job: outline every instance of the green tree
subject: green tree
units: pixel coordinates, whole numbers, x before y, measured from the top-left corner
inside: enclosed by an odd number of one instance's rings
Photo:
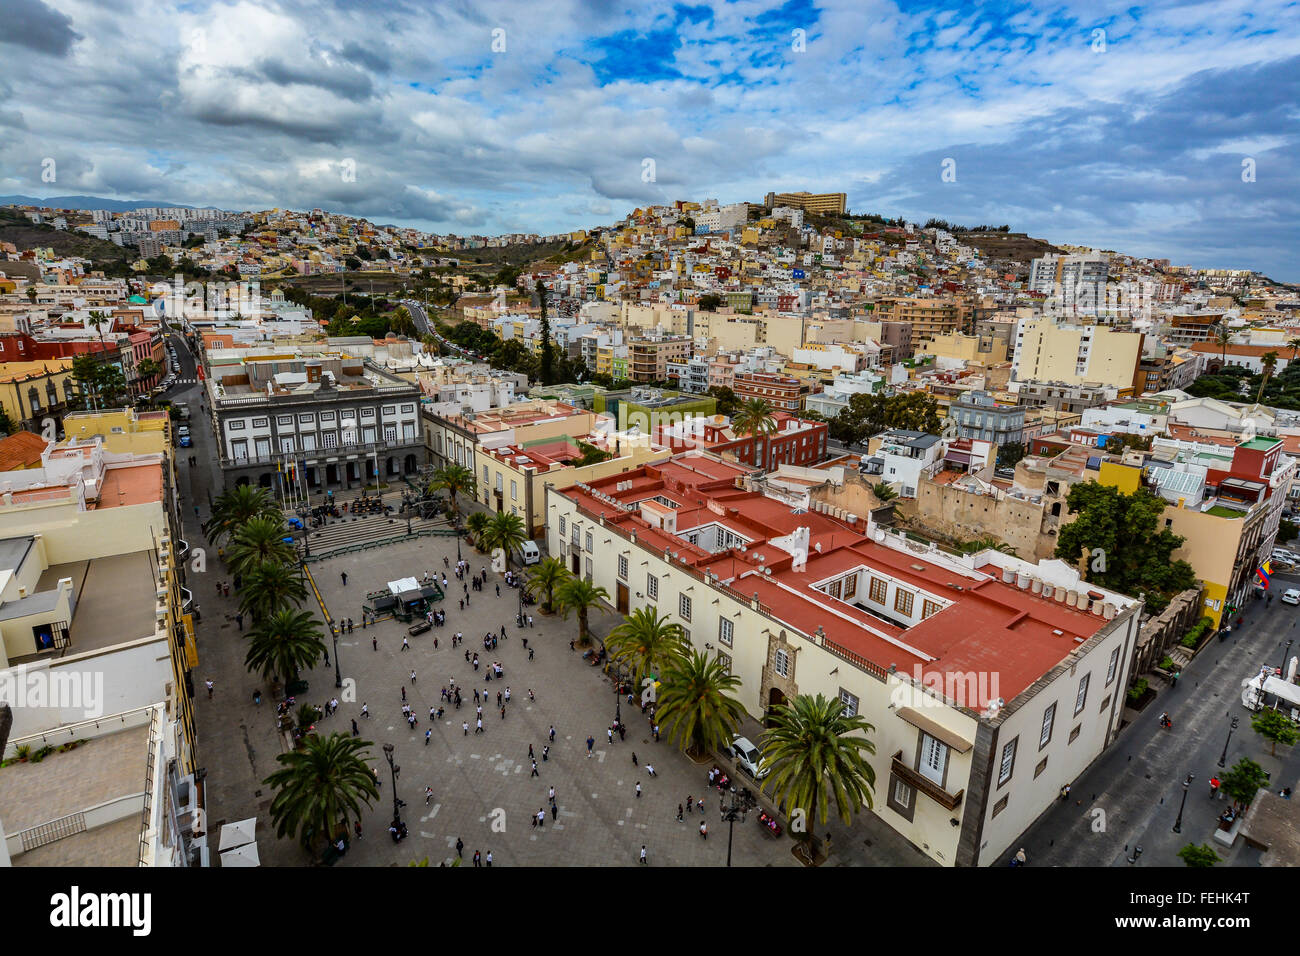
[[[1221,368],[1226,365],[1226,349],[1232,338],[1232,333],[1226,326],[1220,325],[1216,325],[1214,331],[1214,340],[1221,348]]]
[[[1226,773],[1222,776],[1221,789],[1239,805],[1248,806],[1253,800],[1257,791],[1269,783],[1269,777],[1259,764],[1248,758],[1242,758]]]
[[[18,430],[18,426],[10,417],[7,410],[0,406],[0,435],[10,435]]]
[[[480,551],[486,550],[486,534],[491,518],[486,512],[475,511],[468,515],[465,522],[465,526],[476,549]]]
[[[840,818],[847,826],[862,806],[872,807],[875,772],[866,755],[875,754],[875,745],[868,737],[875,729],[861,715],[847,716],[842,701],[819,695],[799,695],[793,702],[773,708],[769,716],[772,726],[763,736],[762,753],[772,772],[760,787],[772,792],[773,798],[788,815],[801,808],[807,816],[807,840],[812,844],[814,823],[827,823],[830,800],[834,800]]]
[[[720,295],[710,293],[699,297],[696,303],[696,309],[700,311],[715,311],[721,307],[723,301]]]
[[[1196,574],[1186,561],[1173,559],[1172,554],[1185,540],[1163,526],[1160,516],[1166,506],[1164,499],[1141,487],[1131,495],[1121,494],[1117,488],[1090,481],[1074,485],[1067,499],[1069,513],[1079,516],[1059,531],[1055,556],[1076,564],[1085,558],[1082,570],[1088,581],[1130,595],[1145,595],[1149,612],[1158,614],[1175,594],[1196,585]]]
[[[508,563],[511,554],[519,549],[528,538],[527,530],[523,519],[518,515],[511,512],[503,511],[491,515],[485,530],[481,536],[483,544],[487,550],[502,549]]]
[[[1278,352],[1274,351],[1269,351],[1261,357],[1261,364],[1263,371],[1256,397],[1257,405],[1263,396],[1264,389],[1274,370],[1279,360]]]
[[[282,517],[263,517],[251,518],[233,534],[231,551],[228,556],[228,563],[233,573],[243,578],[248,578],[256,567],[264,562],[290,563],[296,560],[295,550],[290,542],[283,540],[289,535]]]
[[[665,616],[661,617],[655,608],[647,606],[635,610],[624,618],[623,622],[612,630],[605,643],[611,659],[630,668],[634,685],[639,688],[646,674],[658,675],[684,655],[688,648],[682,626]]]
[[[740,685],[740,679],[729,672],[719,659],[694,650],[673,659],[660,676],[660,685],[656,697],[656,717],[665,729],[669,740],[684,750],[697,754],[719,749],[730,743],[741,724],[746,711],[734,695]]]
[[[451,463],[434,472],[427,493],[433,494],[439,491],[446,491],[449,495],[451,510],[459,515],[458,496],[463,494],[473,498],[476,493],[476,483],[474,474],[468,467]]]
[[[999,447],[997,455],[997,463],[998,467],[1012,467],[1025,457],[1025,444],[1018,442],[1005,444]]]
[[[550,333],[550,326],[547,311],[547,290],[543,281],[539,280],[537,284],[540,307],[540,328],[539,332],[541,337],[540,374],[541,384],[548,386],[553,384],[554,358],[554,351]]]
[[[1294,745],[1300,736],[1300,731],[1289,715],[1277,710],[1266,708],[1253,714],[1251,718],[1252,730],[1271,742],[1271,755],[1276,757],[1276,747],[1278,743],[1288,746]]]
[[[250,520],[261,517],[278,518],[282,515],[271,497],[268,490],[247,485],[237,485],[226,490],[215,500],[211,517],[205,530],[212,543],[218,543],[231,535]]]
[[[1209,868],[1222,861],[1213,848],[1206,844],[1187,844],[1176,855],[1183,860],[1186,866],[1197,868]]]
[[[84,353],[74,357],[71,368],[73,380],[77,383],[83,409],[89,410],[101,407],[98,401],[98,375],[99,363],[92,353]]]
[[[713,386],[708,389],[708,394],[716,399],[716,413],[731,417],[740,406],[740,401],[733,389],[726,386]]]
[[[106,351],[106,343],[104,335],[104,325],[112,326],[112,322],[106,314],[100,310],[92,310],[89,314],[89,324],[95,328],[98,334],[101,344],[101,352]]]
[[[877,498],[883,503],[898,497],[898,495],[887,482],[881,481],[872,486],[874,492]]]
[[[571,577],[571,572],[566,568],[562,559],[549,555],[532,567],[527,574],[526,589],[535,598],[544,593],[545,600],[542,606],[543,611],[549,613],[553,610],[555,589]]]
[[[151,358],[146,358],[138,362],[135,369],[137,380],[141,382],[150,382],[157,378],[163,371],[163,367],[158,362]]]
[[[290,609],[281,609],[254,626],[248,633],[248,648],[244,662],[250,672],[260,674],[265,680],[283,676],[287,683],[297,680],[300,670],[313,667],[325,654],[325,645],[318,625],[309,613]]]
[[[368,763],[366,748],[372,746],[370,741],[335,733],[325,737],[314,734],[304,739],[302,748],[279,755],[276,760],[282,766],[263,781],[275,791],[269,810],[279,838],[297,836],[306,849],[326,843],[338,833],[346,833],[353,820],[359,820],[363,806],[368,809],[379,794],[377,780]]]
[[[573,576],[556,587],[554,598],[555,605],[563,617],[567,618],[571,612],[576,614],[579,625],[578,643],[585,646],[590,641],[588,627],[589,613],[592,608],[605,613],[604,602],[608,602],[609,598],[608,592],[603,587],[595,586],[583,578]]]
[[[905,429],[933,434],[938,434],[942,431],[937,402],[922,391],[913,391],[885,398],[885,416],[887,428]]]
[[[265,562],[256,566],[242,583],[240,599],[240,612],[251,615],[254,624],[281,610],[300,605],[307,598],[307,590],[299,567],[279,562]]]
[[[762,399],[750,399],[740,406],[732,418],[732,429],[738,436],[747,434],[755,438],[769,436],[775,433],[778,427],[770,404]]]

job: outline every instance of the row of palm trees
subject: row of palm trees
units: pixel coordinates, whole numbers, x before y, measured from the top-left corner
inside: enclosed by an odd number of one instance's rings
[[[240,612],[251,619],[245,663],[251,672],[273,681],[282,676],[288,685],[296,681],[301,671],[315,666],[326,652],[322,631],[312,614],[300,608],[309,593],[283,514],[265,489],[241,484],[224,492],[215,502],[207,533],[214,544],[230,543],[227,565],[239,584]],[[281,767],[263,781],[276,792],[269,809],[279,837],[296,836],[309,851],[345,832],[378,795],[377,779],[369,763],[369,741],[337,733],[324,736],[306,732],[296,749],[276,758]],[[304,704],[296,718],[305,731],[320,716],[316,709]]]
[[[814,821],[826,824],[832,800],[838,815],[846,825],[863,805],[872,807],[875,772],[867,757],[876,750],[868,736],[874,729],[863,717],[846,715],[841,701],[820,696],[799,695],[792,702],[774,707],[759,747],[771,772],[761,785],[789,817],[801,809],[808,828],[801,834],[812,846]],[[745,709],[735,695],[741,682],[718,658],[692,648],[681,625],[652,607],[642,607],[625,616],[604,642],[612,661],[628,670],[635,688],[655,685],[656,718],[671,742],[688,752],[700,755],[728,747],[743,721]],[[581,640],[586,643],[588,614],[592,608],[604,612],[608,598],[606,590],[570,573],[559,558],[546,558],[529,571],[526,587],[543,601],[542,610],[578,614]]]

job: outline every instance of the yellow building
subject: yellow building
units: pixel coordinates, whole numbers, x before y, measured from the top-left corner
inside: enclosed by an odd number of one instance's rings
[[[1071,385],[1094,383],[1130,388],[1135,385],[1144,337],[1142,333],[1122,331],[1103,325],[1084,326],[1061,324],[1049,316],[1020,321],[1013,359],[1013,378],[1018,381],[1049,381]]]
[[[37,432],[42,431],[42,420],[52,412],[60,413],[77,398],[78,388],[71,374],[72,358],[61,358],[41,361],[0,363],[0,402],[11,421]]]
[[[95,437],[101,438],[107,451],[117,454],[171,454],[171,421],[166,411],[139,411],[129,408],[100,411],[72,412],[64,417],[65,444],[82,442]]]
[[[1006,340],[989,336],[968,335],[958,331],[936,334],[930,341],[921,342],[920,352],[938,357],[985,365],[1001,363],[1007,360],[1007,345]]]

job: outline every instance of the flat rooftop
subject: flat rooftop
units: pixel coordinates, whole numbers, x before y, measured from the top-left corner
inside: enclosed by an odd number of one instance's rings
[[[149,745],[149,727],[144,725],[91,740],[70,751],[52,753],[40,762],[13,763],[0,771],[0,819],[9,835],[124,797],[142,793],[145,786]],[[76,865],[137,866],[143,818],[137,814],[105,827],[93,829],[47,845],[13,860],[16,866]]]

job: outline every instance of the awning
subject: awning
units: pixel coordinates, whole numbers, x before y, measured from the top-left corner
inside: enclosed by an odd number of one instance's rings
[[[220,854],[221,863],[222,867],[257,867],[261,865],[256,843],[249,843],[234,849]]]
[[[255,831],[256,817],[223,825],[220,832],[218,849],[222,852],[255,842]]]
[[[414,577],[408,577],[388,582],[388,588],[391,594],[397,595],[411,591],[418,591],[420,587],[419,581]]]
[[[902,707],[897,710],[898,716],[902,719],[945,744],[958,753],[966,753],[972,749],[972,742],[966,740],[953,731],[943,726],[917,709],[909,707]]]

